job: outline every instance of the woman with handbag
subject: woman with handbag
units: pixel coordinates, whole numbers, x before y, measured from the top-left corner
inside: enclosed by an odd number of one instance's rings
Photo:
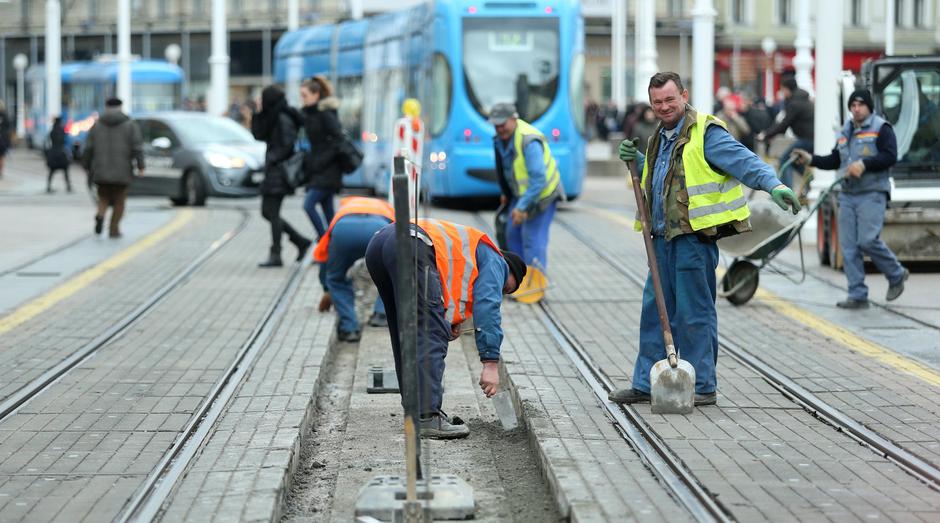
[[[301,115],[288,105],[283,91],[278,86],[267,86],[262,92],[260,112],[253,115],[251,123],[252,132],[256,139],[264,141],[267,146],[264,167],[264,178],[260,186],[262,198],[261,207],[261,215],[271,224],[272,242],[268,259],[258,265],[261,267],[279,267],[283,265],[280,254],[282,233],[286,233],[291,241],[298,249],[297,261],[301,260],[312,242],[298,232],[279,215],[284,197],[293,192],[288,179],[286,165],[293,154],[298,128],[302,121]]]
[[[334,216],[334,197],[342,188],[343,172],[338,161],[339,148],[345,139],[343,135],[337,112],[340,102],[333,94],[333,87],[325,77],[318,75],[304,82],[299,90],[303,105],[304,127],[311,149],[304,159],[304,168],[307,179],[306,195],[303,206],[319,237],[323,235]],[[326,219],[322,220],[316,209],[318,203]]]
[[[58,170],[63,170],[67,191],[72,193],[72,186],[70,180],[69,173],[70,157],[61,116],[57,116],[54,120],[52,128],[49,134],[49,141],[45,153],[48,170],[47,186],[46,193],[53,193],[52,184],[54,173]]]

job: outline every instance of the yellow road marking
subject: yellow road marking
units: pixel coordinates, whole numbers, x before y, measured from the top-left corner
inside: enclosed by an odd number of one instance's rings
[[[926,365],[899,354],[887,348],[863,338],[827,320],[819,318],[812,313],[767,290],[758,288],[755,296],[778,312],[841,344],[861,354],[900,371],[916,377],[929,384],[940,387],[940,372]],[[586,208],[588,212],[627,226],[633,232],[633,221],[617,213],[608,210]],[[719,279],[725,274],[723,268],[719,267],[716,272]]]
[[[109,272],[121,266],[180,229],[193,217],[193,212],[187,209],[179,212],[174,219],[159,229],[149,234],[129,247],[52,289],[48,292],[24,304],[6,316],[0,319],[0,336],[42,313],[61,301],[73,295],[102,277]]]

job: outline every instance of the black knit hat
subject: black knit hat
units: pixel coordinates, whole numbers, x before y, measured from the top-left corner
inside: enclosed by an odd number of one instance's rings
[[[865,104],[868,108],[870,112],[873,112],[873,100],[870,92],[866,89],[856,89],[851,95],[848,100],[847,106],[850,110],[853,102],[857,101]]]
[[[524,261],[520,256],[513,252],[505,250],[500,251],[508,265],[510,271],[516,279],[516,289],[513,289],[513,293],[521,284],[527,272],[527,267]]]
[[[122,106],[122,102],[121,98],[113,97],[106,100],[105,105],[107,107],[118,107]]]

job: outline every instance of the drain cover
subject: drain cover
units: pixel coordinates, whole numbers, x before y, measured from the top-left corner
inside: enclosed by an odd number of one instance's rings
[[[396,374],[394,368],[388,369],[375,365],[369,369],[369,374],[367,382],[367,393],[373,394],[390,393],[399,393],[399,386]]]
[[[432,520],[461,520],[473,517],[475,510],[473,488],[462,479],[452,474],[431,475],[430,480],[418,480],[417,485],[418,503],[424,508]],[[406,496],[406,478],[402,476],[376,476],[360,490],[356,506],[355,517],[371,517],[384,521],[394,521],[402,515]]]

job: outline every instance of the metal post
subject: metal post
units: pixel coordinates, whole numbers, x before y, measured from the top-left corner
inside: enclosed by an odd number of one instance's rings
[[[656,48],[655,22],[656,18],[655,5],[653,0],[636,0],[635,24],[636,30],[635,38],[636,58],[636,68],[634,82],[634,101],[644,100],[648,97],[647,90],[649,79],[657,72],[658,68],[656,61],[658,54]]]
[[[825,154],[835,146],[835,130],[839,124],[838,120],[841,101],[839,94],[838,84],[843,65],[843,2],[822,2],[817,4],[816,47],[816,81],[819,88],[816,92],[814,118],[814,151]],[[835,174],[821,172],[817,168],[812,187],[816,189],[830,185]]]
[[[300,98],[299,91],[302,73],[302,64],[299,57],[292,57],[288,59],[288,74],[286,80],[286,94],[289,104],[293,106],[300,106]],[[299,27],[299,11],[298,0],[288,0],[288,14],[287,18],[288,22],[287,31],[296,31]],[[267,53],[270,54],[270,41]],[[270,32],[268,36],[270,39]]]
[[[181,97],[185,100],[189,95],[191,68],[191,44],[189,31],[184,31],[181,36],[181,64],[184,74]]]
[[[132,89],[132,85],[130,65],[131,60],[130,27],[130,0],[118,0],[118,18],[117,22],[118,40],[118,66],[117,89],[117,97],[123,101],[123,109],[125,113],[133,113]]]
[[[349,7],[350,17],[355,20],[359,20],[363,18],[363,4],[362,0],[348,0]]]
[[[6,74],[6,49],[5,42],[6,38],[0,34],[0,101],[6,102],[7,88],[6,81],[7,83]]]
[[[55,117],[61,115],[61,9],[59,0],[46,0],[45,62],[46,76],[46,123],[50,124]]]
[[[775,98],[774,83],[774,55],[776,48],[776,42],[771,36],[765,36],[761,43],[761,47],[765,55],[766,61],[764,87],[764,98],[768,104],[772,104]]]
[[[711,112],[713,104],[714,88],[714,21],[716,14],[712,0],[697,0],[692,12],[693,22],[693,55],[692,104],[701,111]]]
[[[895,53],[894,37],[896,21],[895,18],[895,0],[885,0],[885,56],[893,56]]]
[[[21,53],[15,56],[13,60],[13,65],[16,71],[16,133],[18,138],[21,139],[25,136],[25,118],[26,114],[25,99],[25,70],[29,63],[27,57]]]
[[[797,0],[796,8],[797,24],[797,34],[794,44],[796,52],[793,62],[795,70],[795,79],[799,88],[806,90],[812,96],[814,92],[812,72],[813,68],[813,59],[811,53],[813,47],[812,32],[810,24],[810,0]],[[841,33],[841,26],[838,31]]]
[[[150,59],[152,55],[152,49],[151,34],[149,29],[142,34],[141,56],[145,59]]]
[[[626,66],[625,62],[626,46],[627,12],[626,0],[613,0],[611,24],[612,35],[611,44],[611,98],[618,110],[625,108],[627,99],[625,80]]]
[[[212,0],[211,43],[211,54],[209,58],[210,68],[210,89],[207,104],[207,113],[215,115],[221,115],[228,109],[229,83],[229,61],[227,41],[226,0]]]

